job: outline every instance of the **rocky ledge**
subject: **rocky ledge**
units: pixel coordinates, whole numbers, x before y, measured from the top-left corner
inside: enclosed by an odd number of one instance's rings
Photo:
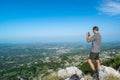
[[[94,80],[93,77],[89,76],[91,75],[86,75],[80,70],[76,67],[72,66],[74,67],[67,67],[66,69],[62,69],[57,72],[58,76],[59,79],[62,80]],[[111,67],[103,66],[103,65],[99,68],[98,72],[98,76],[99,74],[98,80],[107,80],[109,76],[113,76],[117,78],[119,80],[120,80],[120,73]]]

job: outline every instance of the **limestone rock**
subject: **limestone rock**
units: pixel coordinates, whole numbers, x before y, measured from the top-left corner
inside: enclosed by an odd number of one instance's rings
[[[120,73],[111,67],[107,67],[102,65],[99,69],[99,73],[98,71],[99,75],[99,79],[102,80],[106,80],[108,76],[112,75],[113,76],[118,77],[120,80]]]
[[[58,71],[58,76],[60,79],[71,80],[84,80],[84,76],[83,72],[76,67],[67,67],[66,69],[62,69]]]

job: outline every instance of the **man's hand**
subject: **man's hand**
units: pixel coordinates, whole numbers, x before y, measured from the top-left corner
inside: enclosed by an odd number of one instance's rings
[[[88,33],[87,31],[86,36],[89,37],[90,35],[89,31]]]
[[[86,36],[86,41],[89,42],[90,42],[90,35],[87,31]]]

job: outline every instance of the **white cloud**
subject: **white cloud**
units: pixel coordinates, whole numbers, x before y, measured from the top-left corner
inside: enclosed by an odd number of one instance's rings
[[[120,15],[120,0],[104,0],[100,7],[99,6],[99,10],[103,13],[111,15]]]

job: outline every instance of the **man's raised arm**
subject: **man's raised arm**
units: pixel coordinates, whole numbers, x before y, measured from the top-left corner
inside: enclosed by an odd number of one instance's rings
[[[92,41],[90,39],[90,35],[88,31],[86,34],[86,41],[88,42]]]

